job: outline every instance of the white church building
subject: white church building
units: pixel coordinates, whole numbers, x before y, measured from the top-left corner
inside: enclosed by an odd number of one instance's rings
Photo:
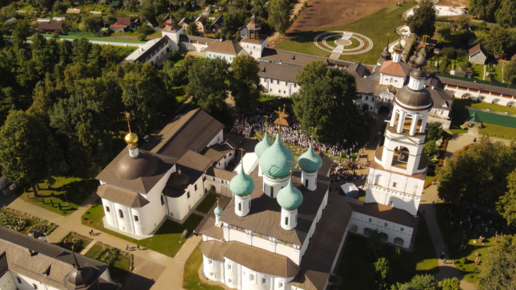
[[[272,143],[267,135],[256,145],[254,154],[237,167],[239,172],[230,181],[231,198],[223,197],[221,202],[208,215],[198,228],[204,239],[200,247],[203,254],[203,273],[208,279],[219,282],[232,289],[326,289],[331,285],[330,278],[338,261],[348,232],[366,236],[376,229],[384,241],[411,251],[415,238],[414,234],[418,224],[417,215],[428,165],[428,159],[421,155],[425,140],[428,115],[433,103],[430,93],[424,88],[425,74],[419,70],[412,70],[408,85],[402,87],[394,99],[394,112],[385,132],[383,145],[378,147],[367,178],[365,202],[331,193],[329,173],[332,161],[323,154],[316,154],[311,146],[299,158],[295,169],[296,160],[292,152],[282,144],[279,134]]]

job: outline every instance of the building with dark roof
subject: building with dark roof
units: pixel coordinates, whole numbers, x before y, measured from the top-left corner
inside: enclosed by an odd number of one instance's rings
[[[59,30],[61,30],[63,27],[63,22],[41,22],[38,27],[38,30],[42,32],[53,32]]]
[[[107,264],[72,252],[57,246],[2,227],[0,227],[0,287],[5,290],[26,289],[54,289],[71,290],[78,289],[101,290],[114,290],[118,288],[111,280]]]
[[[469,56],[468,61],[472,63],[483,65],[486,63],[487,59],[487,55],[482,49],[480,43],[469,49]]]
[[[196,205],[202,201],[211,187],[205,184],[207,174],[214,175],[214,170],[224,169],[234,157],[234,147],[222,140],[224,126],[202,110],[198,109],[177,117],[160,132],[154,142],[146,143],[148,151],[137,147],[138,137],[131,132],[124,138],[128,145],[95,178],[101,182],[97,192],[102,199],[105,216],[103,220],[105,227],[137,239],[141,239],[152,236],[167,218],[181,223],[189,217]],[[218,193],[223,189],[218,186]]]

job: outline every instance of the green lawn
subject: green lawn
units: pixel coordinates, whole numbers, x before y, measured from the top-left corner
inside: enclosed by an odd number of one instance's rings
[[[483,76],[484,72],[484,65],[472,64],[472,66],[471,67],[474,72],[474,78],[477,79],[484,80]]]
[[[200,216],[193,214],[181,225],[177,223],[167,220],[161,227],[153,237],[141,240],[136,240],[116,232],[104,228],[102,220],[104,213],[100,199],[82,216],[82,223],[88,226],[125,240],[129,242],[129,246],[133,246],[130,244],[138,245],[166,255],[172,257],[177,253],[186,239],[181,239],[182,233],[186,228],[190,234],[195,229],[202,219]]]
[[[396,36],[392,33],[394,28],[405,24],[405,19],[398,17],[409,9],[415,6],[415,4],[408,4],[401,6],[393,5],[380,9],[349,24],[342,26],[331,27],[313,31],[299,33],[279,43],[276,47],[278,49],[308,54],[325,57],[329,57],[331,53],[320,50],[313,43],[314,37],[325,31],[348,31],[360,33],[370,38],[374,44],[373,48],[367,53],[356,55],[342,56],[340,59],[352,61],[359,61],[366,64],[375,64],[382,51],[385,47],[387,40],[387,33],[391,33],[390,41],[394,41]]]
[[[80,242],[77,247],[73,250],[78,253],[79,253],[83,250],[93,241],[92,239],[78,234],[74,232],[70,232],[59,242],[59,246],[66,249],[71,250],[72,250],[72,247],[76,245],[76,243],[72,240],[76,239],[80,239]]]
[[[467,133],[467,129],[461,129],[460,126],[464,124],[465,120],[465,106],[468,106],[481,109],[488,109],[492,111],[504,112],[508,112],[510,114],[516,114],[516,107],[509,107],[490,103],[482,102],[475,102],[471,100],[465,99],[459,99],[455,98],[453,106],[453,111],[452,122],[450,127],[450,131],[456,134]],[[489,133],[490,130],[492,134],[498,134],[506,130],[509,132],[505,135],[515,136],[513,128],[500,126],[489,124],[485,124],[487,131],[479,130],[482,132]],[[487,129],[489,126],[491,129]]]
[[[114,282],[119,283],[123,283],[130,272],[131,271],[130,258],[121,254],[120,254],[115,261],[109,268],[110,273],[112,278]]]
[[[202,254],[198,246],[193,252],[188,259],[185,264],[184,269],[183,284],[183,288],[189,290],[205,290],[203,289],[212,290],[223,290],[224,288],[216,286],[201,283],[198,273],[202,263],[203,259]]]
[[[483,128],[479,130],[479,134],[481,135],[485,134],[494,137],[512,140],[516,139],[516,128],[509,127],[493,124],[487,123],[483,123]]]
[[[96,243],[86,252],[85,256],[89,257],[90,258],[94,258],[104,247],[97,243]]]
[[[474,262],[477,252],[479,255],[479,259],[483,259],[489,248],[495,240],[492,233],[486,233],[481,225],[483,223],[488,223],[491,219],[498,229],[506,234],[513,234],[512,230],[505,227],[506,221],[500,216],[470,209],[473,213],[472,214],[462,206],[455,206],[445,203],[439,203],[437,206],[437,219],[445,242],[448,249],[449,258],[455,261],[456,267],[462,271],[467,280],[473,283],[477,283],[477,276],[482,266],[477,266]],[[479,221],[475,218],[470,218],[474,227],[470,228],[467,220],[470,215],[473,217],[480,216]],[[478,238],[481,236],[485,237],[484,245],[478,243]],[[450,212],[454,214],[454,226],[452,229]],[[465,265],[459,262],[464,257],[469,259]],[[460,244],[464,244],[466,248],[459,251]],[[460,221],[463,221],[463,226],[460,226]]]
[[[22,229],[17,231],[23,234],[27,234],[33,227],[37,225],[41,226],[41,231],[45,226],[45,232],[48,236],[57,226],[55,224],[39,218],[27,214],[19,211],[3,207],[5,208],[0,208],[0,214],[3,213],[13,216],[17,218],[22,218],[26,220],[26,225]]]
[[[390,246],[385,246],[382,255],[388,259],[390,264],[392,282],[404,282],[409,281],[415,274],[433,274],[438,272],[438,265],[433,246],[424,218],[421,218],[419,224],[414,251],[411,253],[402,251],[401,257],[397,260],[394,257],[395,248]],[[367,249],[367,238],[351,234],[347,238],[343,255],[335,273],[346,282],[341,284],[341,289],[356,289],[373,290],[377,287],[371,283],[372,279],[371,273],[374,261],[366,255]]]
[[[207,213],[216,202],[217,198],[217,195],[212,194],[208,194],[205,198],[197,208],[196,210],[203,213]]]
[[[115,282],[120,283],[124,283],[125,279],[131,270],[130,259],[129,257],[122,254],[124,252],[120,252],[120,253],[114,263],[109,268],[110,273],[111,277]],[[85,255],[86,256],[93,259],[100,251],[109,246],[99,243],[95,243]]]
[[[23,188],[22,193],[19,197],[26,202],[28,202],[53,212],[66,216],[74,212],[84,201],[89,195],[95,191],[98,186],[98,181],[92,180],[87,181],[80,178],[70,177],[55,177],[56,181],[52,186],[46,183],[39,183],[39,188],[38,193],[40,197],[36,199],[34,198],[32,188],[30,187]],[[59,208],[58,204],[61,204],[61,211]]]

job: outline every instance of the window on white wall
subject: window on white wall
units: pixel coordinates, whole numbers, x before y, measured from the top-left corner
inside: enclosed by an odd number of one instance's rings
[[[372,222],[372,218],[369,218],[369,222]]]
[[[266,284],[266,278],[262,278],[262,284]]]
[[[110,208],[107,206],[105,207],[107,212],[110,212]]]
[[[400,227],[400,231],[404,231],[404,230],[403,226],[401,229]]]
[[[134,215],[134,219],[136,223],[137,222],[139,221],[139,217],[136,215]]]
[[[161,197],[161,205],[163,206],[165,204],[163,194]]]
[[[191,198],[190,197],[190,193],[188,191],[187,193],[187,199]]]
[[[33,284],[33,288],[37,290],[38,288],[39,287],[35,284]]]
[[[124,217],[124,216],[123,212],[119,209],[118,213],[119,211],[119,217],[123,219]]]
[[[279,283],[278,286],[280,288],[284,287],[283,286],[283,283]]]
[[[208,265],[209,263],[211,265],[213,261],[209,259],[208,261]]]
[[[22,280],[18,277],[16,278],[19,284],[22,284]]]
[[[393,182],[393,187],[396,188],[397,184],[396,182]]]
[[[250,274],[249,278],[250,276],[250,281],[253,281],[254,279],[254,274]]]
[[[227,269],[229,270],[233,269],[232,268],[231,264],[228,264]]]
[[[384,223],[384,226],[387,227],[388,225],[388,223]]]
[[[197,184],[194,185],[194,190],[197,191]]]

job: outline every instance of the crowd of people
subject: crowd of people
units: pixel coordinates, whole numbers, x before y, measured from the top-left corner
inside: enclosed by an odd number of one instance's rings
[[[290,115],[290,126],[278,126],[273,123],[278,117],[275,111],[267,108],[259,108],[256,113],[251,116],[241,116],[237,117],[231,130],[232,134],[249,138],[254,135],[255,131],[263,132],[267,131],[270,136],[275,136],[278,132],[281,136],[283,142],[293,145],[300,146],[307,149],[312,142],[313,149],[321,151],[328,155],[335,157],[344,157],[349,160],[358,147],[358,141],[351,142],[345,139],[335,144],[330,144],[316,141],[311,138],[309,134],[305,134],[301,128],[301,124],[296,120],[295,116]],[[364,147],[368,145],[366,143]]]

